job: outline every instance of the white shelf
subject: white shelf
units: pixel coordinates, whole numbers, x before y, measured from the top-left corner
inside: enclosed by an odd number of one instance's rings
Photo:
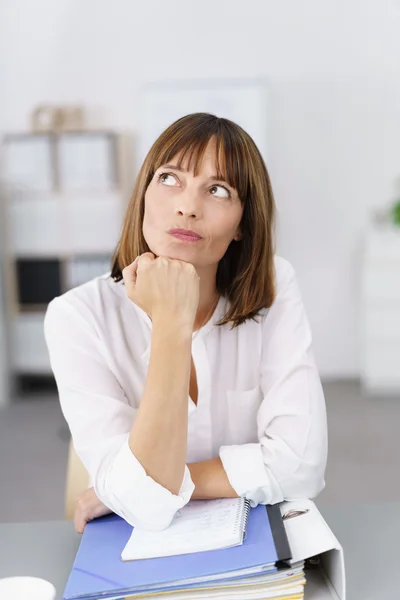
[[[103,195],[100,200],[96,194],[92,196],[88,194],[85,199],[73,197],[61,202],[53,197],[29,199],[25,197],[9,203],[7,220],[10,224],[11,233],[10,238],[11,252],[15,255],[45,255],[76,254],[81,252],[106,253],[111,253],[116,246],[122,223],[121,193],[118,200],[117,194]]]
[[[85,258],[84,256],[80,256],[66,261],[64,273],[65,273],[65,284],[68,289],[78,286],[96,277],[104,274],[110,271],[110,260],[98,258],[97,259],[89,258]]]
[[[68,203],[73,200],[85,202],[87,198],[94,197],[100,202],[107,201],[113,201],[118,204],[121,200],[121,189],[117,186],[110,189],[91,187],[84,190],[44,190],[40,191],[32,189],[14,187],[10,195],[10,203],[16,203],[24,200],[33,203],[42,200],[52,200],[58,203]]]
[[[60,137],[58,144],[59,171],[60,185],[62,189],[69,190],[81,190],[85,191],[91,187],[96,186],[102,189],[112,189],[115,184],[115,163],[112,157],[113,150],[110,146],[113,142],[113,137],[107,134],[101,135],[89,135],[69,134],[64,136]]]
[[[13,373],[51,375],[51,368],[44,336],[43,323],[47,303],[38,307],[23,305],[18,297],[18,274],[21,270],[18,260],[38,261],[30,267],[30,277],[23,282],[39,280],[46,282],[45,265],[40,265],[39,261],[48,259],[59,261],[59,273],[62,293],[110,270],[110,262],[121,232],[127,196],[128,171],[127,167],[129,151],[128,137],[111,132],[89,131],[90,132],[41,135],[30,134],[6,136],[1,151],[1,178],[5,183],[4,221],[7,225],[4,250],[7,258],[6,281],[6,305],[10,342],[9,365]],[[25,285],[25,300],[29,299]],[[47,293],[40,297],[47,298]]]
[[[54,185],[51,138],[46,135],[40,135],[36,136],[18,136],[8,139],[2,150],[3,157],[2,166],[2,179],[10,186],[14,188],[39,191],[49,191]]]
[[[57,255],[63,252],[63,225],[61,217],[59,203],[53,199],[48,198],[31,200],[27,197],[9,203],[8,210],[7,220],[10,226],[10,249],[13,255],[39,255],[46,254]]]
[[[42,313],[22,314],[15,317],[12,322],[11,334],[12,352],[12,365],[15,370],[22,373],[43,374],[51,374],[51,367],[43,330],[45,312]]]
[[[395,393],[400,396],[400,228],[386,227],[369,232],[366,242],[363,267],[361,299],[362,330],[361,334],[362,352],[362,384],[366,393]]]
[[[96,198],[88,198],[84,203],[79,201],[73,201],[63,206],[63,220],[64,224],[63,235],[63,251],[67,252],[71,247],[76,255],[82,252],[110,253],[115,249],[122,224],[122,217],[120,209],[120,205],[116,205],[115,200],[98,202]]]

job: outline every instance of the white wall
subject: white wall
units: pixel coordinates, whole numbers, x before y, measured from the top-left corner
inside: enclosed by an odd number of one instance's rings
[[[359,260],[362,238],[371,207],[385,205],[393,196],[400,167],[400,3],[393,0],[342,0],[330,3],[319,0],[253,0],[241,1],[203,0],[197,3],[184,1],[82,0],[4,0],[0,6],[0,77],[1,91],[0,130],[26,129],[31,108],[40,102],[83,102],[91,111],[91,124],[134,129],[137,124],[138,92],[143,82],[183,78],[264,77],[269,81],[270,103],[270,170],[280,214],[279,250],[295,264],[314,333],[317,359],[323,376],[357,376],[359,369],[357,334]]]

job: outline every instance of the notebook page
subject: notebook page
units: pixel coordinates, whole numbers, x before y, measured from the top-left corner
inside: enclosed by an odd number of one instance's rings
[[[232,499],[223,499],[196,501],[191,501],[182,509],[178,512],[169,528],[162,531],[147,531],[134,529],[128,542],[122,553],[122,560],[131,560],[143,558],[166,556],[196,552],[236,545],[242,543],[242,535],[241,524],[246,509],[245,501],[242,497]]]

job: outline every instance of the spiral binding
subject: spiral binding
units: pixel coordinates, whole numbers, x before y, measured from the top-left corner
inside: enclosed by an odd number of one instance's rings
[[[243,499],[243,503],[239,503],[235,522],[234,527],[234,532],[235,534],[239,531],[244,534],[245,534],[247,527],[251,507],[249,499]]]

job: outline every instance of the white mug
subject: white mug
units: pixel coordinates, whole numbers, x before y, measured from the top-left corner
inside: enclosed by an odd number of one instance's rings
[[[56,590],[54,586],[46,580],[34,577],[23,576],[0,579],[0,600],[55,600]]]

